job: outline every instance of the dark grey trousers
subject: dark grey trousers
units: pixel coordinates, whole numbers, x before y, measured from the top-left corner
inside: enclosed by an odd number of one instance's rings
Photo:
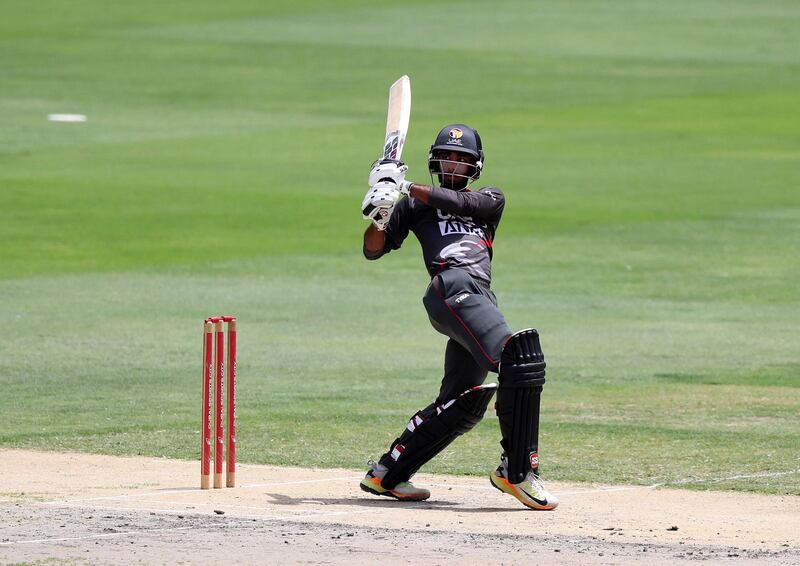
[[[463,270],[451,268],[440,273],[434,277],[423,298],[423,302],[432,325],[437,331],[449,338],[445,352],[444,374],[436,404],[443,403],[458,396],[466,390],[483,383],[489,371],[497,372],[501,351],[512,332],[504,317],[497,307],[496,297],[487,285],[473,278]]]
[[[412,451],[424,450],[415,438],[423,427],[431,425],[439,416],[449,402],[473,387],[483,384],[489,371],[496,372],[502,350],[512,333],[510,328],[496,305],[496,298],[490,289],[460,269],[450,268],[435,276],[423,297],[423,301],[431,323],[436,330],[449,338],[445,352],[444,373],[438,396],[434,402],[413,415],[409,425],[390,446],[388,451],[380,458],[380,463],[389,468],[393,467],[402,453],[407,461],[413,459]],[[426,442],[438,448],[426,456],[425,461],[444,448],[456,437],[437,438],[429,431]],[[409,479],[405,476],[393,478],[392,484]],[[414,469],[423,464],[416,459]]]

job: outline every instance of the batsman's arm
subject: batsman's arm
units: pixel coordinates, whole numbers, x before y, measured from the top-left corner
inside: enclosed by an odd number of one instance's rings
[[[497,188],[483,188],[476,192],[468,191],[456,191],[439,187],[428,186],[406,181],[401,186],[400,191],[428,205],[448,213],[488,219],[498,219],[502,214],[505,202],[503,193]]]
[[[413,218],[409,199],[405,198],[397,203],[384,230],[380,230],[373,224],[368,227],[364,234],[363,249],[364,256],[368,259],[375,260],[392,251],[400,248],[408,235]]]
[[[363,253],[366,258],[372,260],[377,259],[385,253],[386,236],[384,231],[378,230],[374,224],[370,224],[364,233],[363,244]]]

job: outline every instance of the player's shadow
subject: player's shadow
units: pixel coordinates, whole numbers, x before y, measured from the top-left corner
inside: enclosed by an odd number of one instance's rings
[[[449,510],[467,513],[489,513],[527,511],[526,509],[489,507],[463,507],[461,503],[444,500],[408,501],[402,501],[386,498],[378,498],[373,496],[332,498],[310,497],[294,498],[284,494],[270,493],[264,494],[272,499],[271,503],[279,505],[291,506],[307,504],[325,506],[337,505],[356,506],[371,508],[385,508],[425,510]]]

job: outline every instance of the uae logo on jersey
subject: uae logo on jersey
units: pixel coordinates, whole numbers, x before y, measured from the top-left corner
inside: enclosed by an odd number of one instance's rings
[[[485,234],[482,228],[474,222],[472,218],[453,215],[437,210],[437,214],[439,219],[439,226],[441,235],[444,236],[454,234],[476,234],[480,239],[485,239]]]
[[[438,222],[441,234],[443,236],[454,234],[474,234],[483,239],[485,238],[483,230],[474,224],[457,218],[451,218],[451,219]]]

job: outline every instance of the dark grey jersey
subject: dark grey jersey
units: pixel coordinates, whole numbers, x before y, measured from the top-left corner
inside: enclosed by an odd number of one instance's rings
[[[386,243],[383,250],[371,255],[365,248],[364,255],[369,259],[376,259],[389,252],[400,247],[410,231],[414,233],[421,245],[426,268],[431,277],[448,267],[457,267],[466,271],[473,277],[490,284],[491,274],[492,244],[501,218],[505,202],[503,192],[494,187],[485,187],[475,191],[455,191],[433,186],[428,205],[415,198],[405,198],[397,204],[385,231]]]

